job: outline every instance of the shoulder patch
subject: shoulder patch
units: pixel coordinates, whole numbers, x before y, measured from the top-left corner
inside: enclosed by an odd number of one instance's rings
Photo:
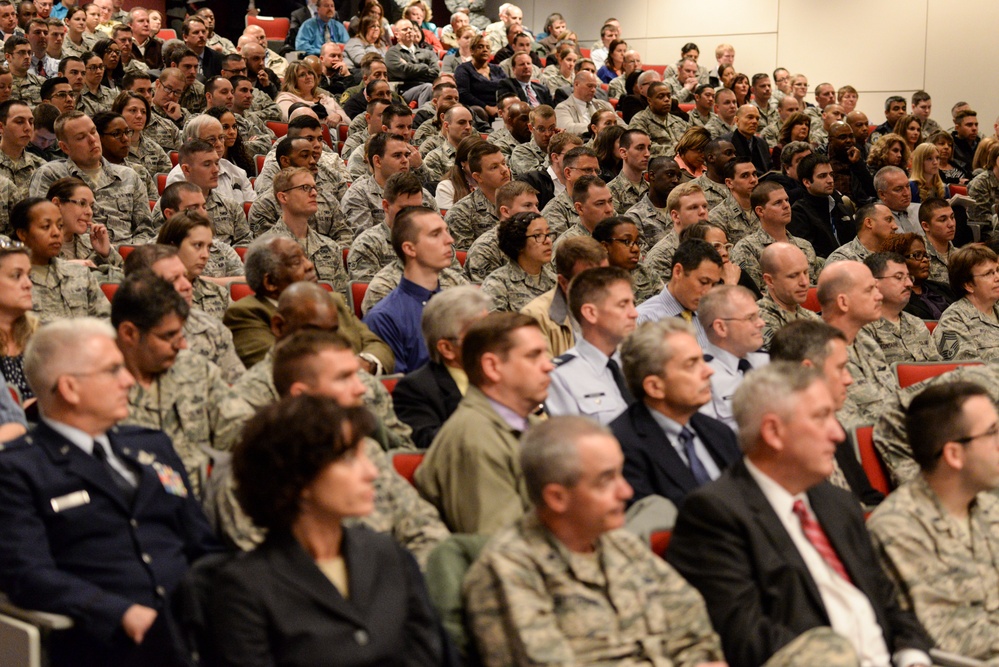
[[[555,358],[552,362],[556,368],[576,358],[576,354],[571,352],[567,352]]]

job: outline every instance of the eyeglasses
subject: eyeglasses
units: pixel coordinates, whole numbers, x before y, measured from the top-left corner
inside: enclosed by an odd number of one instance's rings
[[[67,98],[74,94],[70,91],[62,91],[60,92],[55,92],[51,94],[50,98],[52,99],[63,98]]]
[[[176,90],[169,86],[163,83],[160,83],[161,88],[165,90],[169,94],[173,96],[179,97],[182,95],[183,91]]]
[[[954,442],[962,444],[968,444],[976,439],[989,438],[995,441],[999,436],[999,425],[995,425],[985,432],[977,435],[954,439]]]
[[[241,68],[226,69],[224,67],[222,71],[231,73],[236,74],[245,74],[247,70],[245,66]]]
[[[609,241],[618,243],[628,248],[641,248],[641,239],[636,238],[635,240],[624,238],[610,238]]]
[[[134,134],[134,130],[130,129],[125,130],[119,130],[112,132],[107,132],[103,133],[103,136],[108,136],[120,141],[125,138],[131,138]]]
[[[532,239],[535,243],[541,244],[547,241],[553,241],[556,237],[558,235],[554,232],[550,232],[546,233],[539,233],[525,236],[528,239]]]
[[[902,273],[901,272],[891,275],[877,276],[876,279],[881,280],[886,280],[890,279],[899,282],[903,282],[911,280],[911,276],[907,273]]]
[[[102,63],[97,65],[90,65],[86,66],[86,70],[92,72],[102,71],[106,68]]]
[[[906,259],[917,261],[921,261],[929,258],[928,253],[924,252],[917,252],[910,253],[905,255]]]
[[[126,366],[120,362],[107,368],[84,372],[65,373],[64,375],[67,375],[75,377],[89,377],[103,375],[107,375],[113,378],[117,377],[121,372],[126,370]],[[56,393],[58,389],[59,378],[52,386],[51,392]]]
[[[68,198],[61,201],[67,203],[71,203],[81,207],[86,208],[93,209],[94,203],[90,201],[79,199],[72,199]]]
[[[999,269],[995,268],[983,273],[977,274],[972,273],[972,277],[977,278],[985,278],[992,279],[996,276]]]
[[[295,190],[299,190],[304,193],[309,194],[312,192],[318,192],[317,187],[313,184],[301,184],[303,185],[293,186],[281,191],[282,192],[287,193]]]
[[[581,172],[586,175],[599,175],[599,168],[589,168],[567,167],[572,170]]]
[[[734,246],[735,245],[731,243],[727,243],[715,242],[711,244],[713,248],[717,251],[719,251],[723,249],[727,252],[731,252]]]
[[[758,311],[750,315],[744,317],[740,317],[716,318],[723,321],[736,321],[748,323],[755,323],[763,320],[761,315]]]

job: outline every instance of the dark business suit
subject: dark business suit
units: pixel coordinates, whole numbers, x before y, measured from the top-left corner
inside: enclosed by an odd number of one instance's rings
[[[735,148],[736,155],[740,157],[746,157],[750,158],[757,170],[758,175],[762,175],[770,171],[771,167],[770,151],[766,142],[755,134],[752,138],[747,138],[738,130],[728,135],[726,135],[722,138],[731,142]]]
[[[299,30],[304,22],[312,18],[313,15],[308,7],[301,7],[292,11],[289,16],[289,31],[286,37],[285,43],[282,49],[282,55],[295,50],[295,41]]]
[[[131,504],[101,463],[43,423],[0,453],[0,563],[0,588],[19,606],[67,615],[74,619],[76,627],[53,643],[53,664],[89,665],[143,663],[135,645],[121,630],[122,616],[133,603],[157,609],[165,624],[168,599],[194,559],[220,549],[195,497],[189,492],[185,470],[168,437],[161,432],[137,427],[116,427],[107,433],[114,454],[135,472],[139,481]],[[162,641],[143,643],[142,650],[170,651],[169,634],[156,631],[154,636]],[[161,475],[172,481],[164,485]]]
[[[324,665],[440,665],[442,660],[441,634],[418,567],[413,557],[387,535],[376,533],[362,527],[344,528],[341,549],[347,565],[350,597],[346,601],[298,542],[290,536],[274,533],[260,548],[239,557],[222,568],[212,592],[209,609],[222,666],[282,665],[286,667]]]
[[[522,101],[527,102],[527,95],[521,82],[514,78],[508,78],[500,81],[497,91],[497,101],[506,94],[513,93],[517,95]],[[539,103],[554,107],[553,98],[547,87],[534,81],[528,83],[534,91]]]
[[[554,182],[546,169],[528,172],[520,175],[515,179],[531,185],[534,189],[538,191],[538,209],[543,210],[545,206],[555,197],[555,191]]]
[[[679,507],[687,495],[698,487],[689,467],[677,451],[660,425],[656,422],[647,406],[641,402],[635,402],[608,426],[620,443],[625,457],[624,476],[634,490],[633,502],[653,494],[665,497]],[[700,413],[695,413],[688,424],[704,444],[718,468],[722,471],[741,456],[734,432],[721,421]]]
[[[430,361],[425,365],[403,377],[396,386],[392,394],[393,402],[397,416],[413,429],[412,438],[418,448],[428,448],[442,425],[456,409],[462,397],[460,391],[444,365],[438,362]]]
[[[826,195],[814,195],[807,192],[792,205],[792,219],[786,230],[796,237],[809,241],[818,256],[825,258],[839,247],[851,241],[856,235],[856,229],[852,212],[846,206],[838,193],[833,195],[834,205],[830,212],[829,199]],[[836,234],[832,233],[835,225]]]
[[[165,65],[163,61],[162,52],[163,42],[155,36],[151,36],[147,42],[144,55],[134,43],[132,46],[133,57],[138,60],[144,62],[151,69],[158,70],[164,68]]]
[[[205,80],[221,74],[223,62],[223,57],[220,53],[209,47],[205,47],[203,54],[201,65],[201,74]]]
[[[766,662],[773,654],[808,629],[829,625],[830,621],[818,589],[794,543],[742,460],[732,465],[720,478],[689,495],[680,513],[666,558],[704,596],[712,622],[721,637],[726,659],[731,667],[755,667]],[[814,513],[854,583],[870,599],[890,653],[906,647],[927,651],[932,644],[914,615],[899,608],[895,589],[880,568],[857,501],[848,493],[824,481],[806,492]]]

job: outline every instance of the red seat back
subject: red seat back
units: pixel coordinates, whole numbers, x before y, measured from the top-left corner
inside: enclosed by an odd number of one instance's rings
[[[802,305],[802,307],[816,313],[820,313],[821,309],[819,305],[817,294],[817,287],[810,287],[805,301]]]
[[[246,15],[247,25],[258,25],[262,27],[268,40],[284,41],[290,29],[290,22],[289,18],[283,17],[272,17],[254,16]]]
[[[891,492],[891,486],[887,472],[884,467],[882,460],[875,447],[873,439],[873,425],[856,428],[855,435],[862,466],[872,487],[886,495]]]
[[[286,135],[288,130],[288,125],[287,123],[272,121],[267,121],[266,126],[273,131],[277,138],[280,139]]]
[[[100,284],[100,287],[103,292],[108,300],[111,301],[118,288],[119,284],[114,282],[106,282]]]
[[[351,282],[351,295],[355,314],[358,318],[362,317],[361,305],[369,283],[365,282]]]
[[[229,284],[230,299],[234,302],[246,297],[251,296],[254,292],[247,283],[239,282],[233,282]]]
[[[903,363],[897,364],[896,371],[900,388],[906,388],[924,380],[929,379],[963,366],[980,366],[981,362],[975,361],[971,362],[953,362],[949,363],[943,362]]]
[[[392,463],[395,470],[404,478],[409,482],[414,485],[414,476],[416,470],[422,462],[425,453],[419,452],[397,452],[392,457]]]
[[[665,530],[653,532],[650,536],[651,550],[657,555],[664,558],[672,536],[672,531]]]

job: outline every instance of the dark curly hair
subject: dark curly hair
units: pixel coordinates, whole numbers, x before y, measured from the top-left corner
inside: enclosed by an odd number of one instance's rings
[[[526,246],[528,240],[526,234],[529,227],[534,220],[544,217],[539,213],[533,212],[523,212],[514,215],[500,222],[497,231],[497,240],[499,248],[512,262],[516,263],[520,254]]]
[[[237,134],[236,139],[232,147],[228,149],[226,154],[228,160],[240,168],[246,173],[248,177],[256,175],[256,168],[253,160],[250,156],[248,150],[243,142],[243,138],[237,123]],[[217,106],[205,111],[206,114],[217,119],[220,123],[223,116],[228,113],[233,115],[234,121],[236,117],[233,112],[224,106]]]
[[[365,408],[341,408],[330,398],[302,395],[283,399],[261,409],[244,427],[241,441],[234,450],[232,462],[236,497],[244,511],[258,526],[273,531],[287,532],[300,513],[300,498],[303,490],[330,464],[339,460],[355,449],[374,429],[374,418]]]

